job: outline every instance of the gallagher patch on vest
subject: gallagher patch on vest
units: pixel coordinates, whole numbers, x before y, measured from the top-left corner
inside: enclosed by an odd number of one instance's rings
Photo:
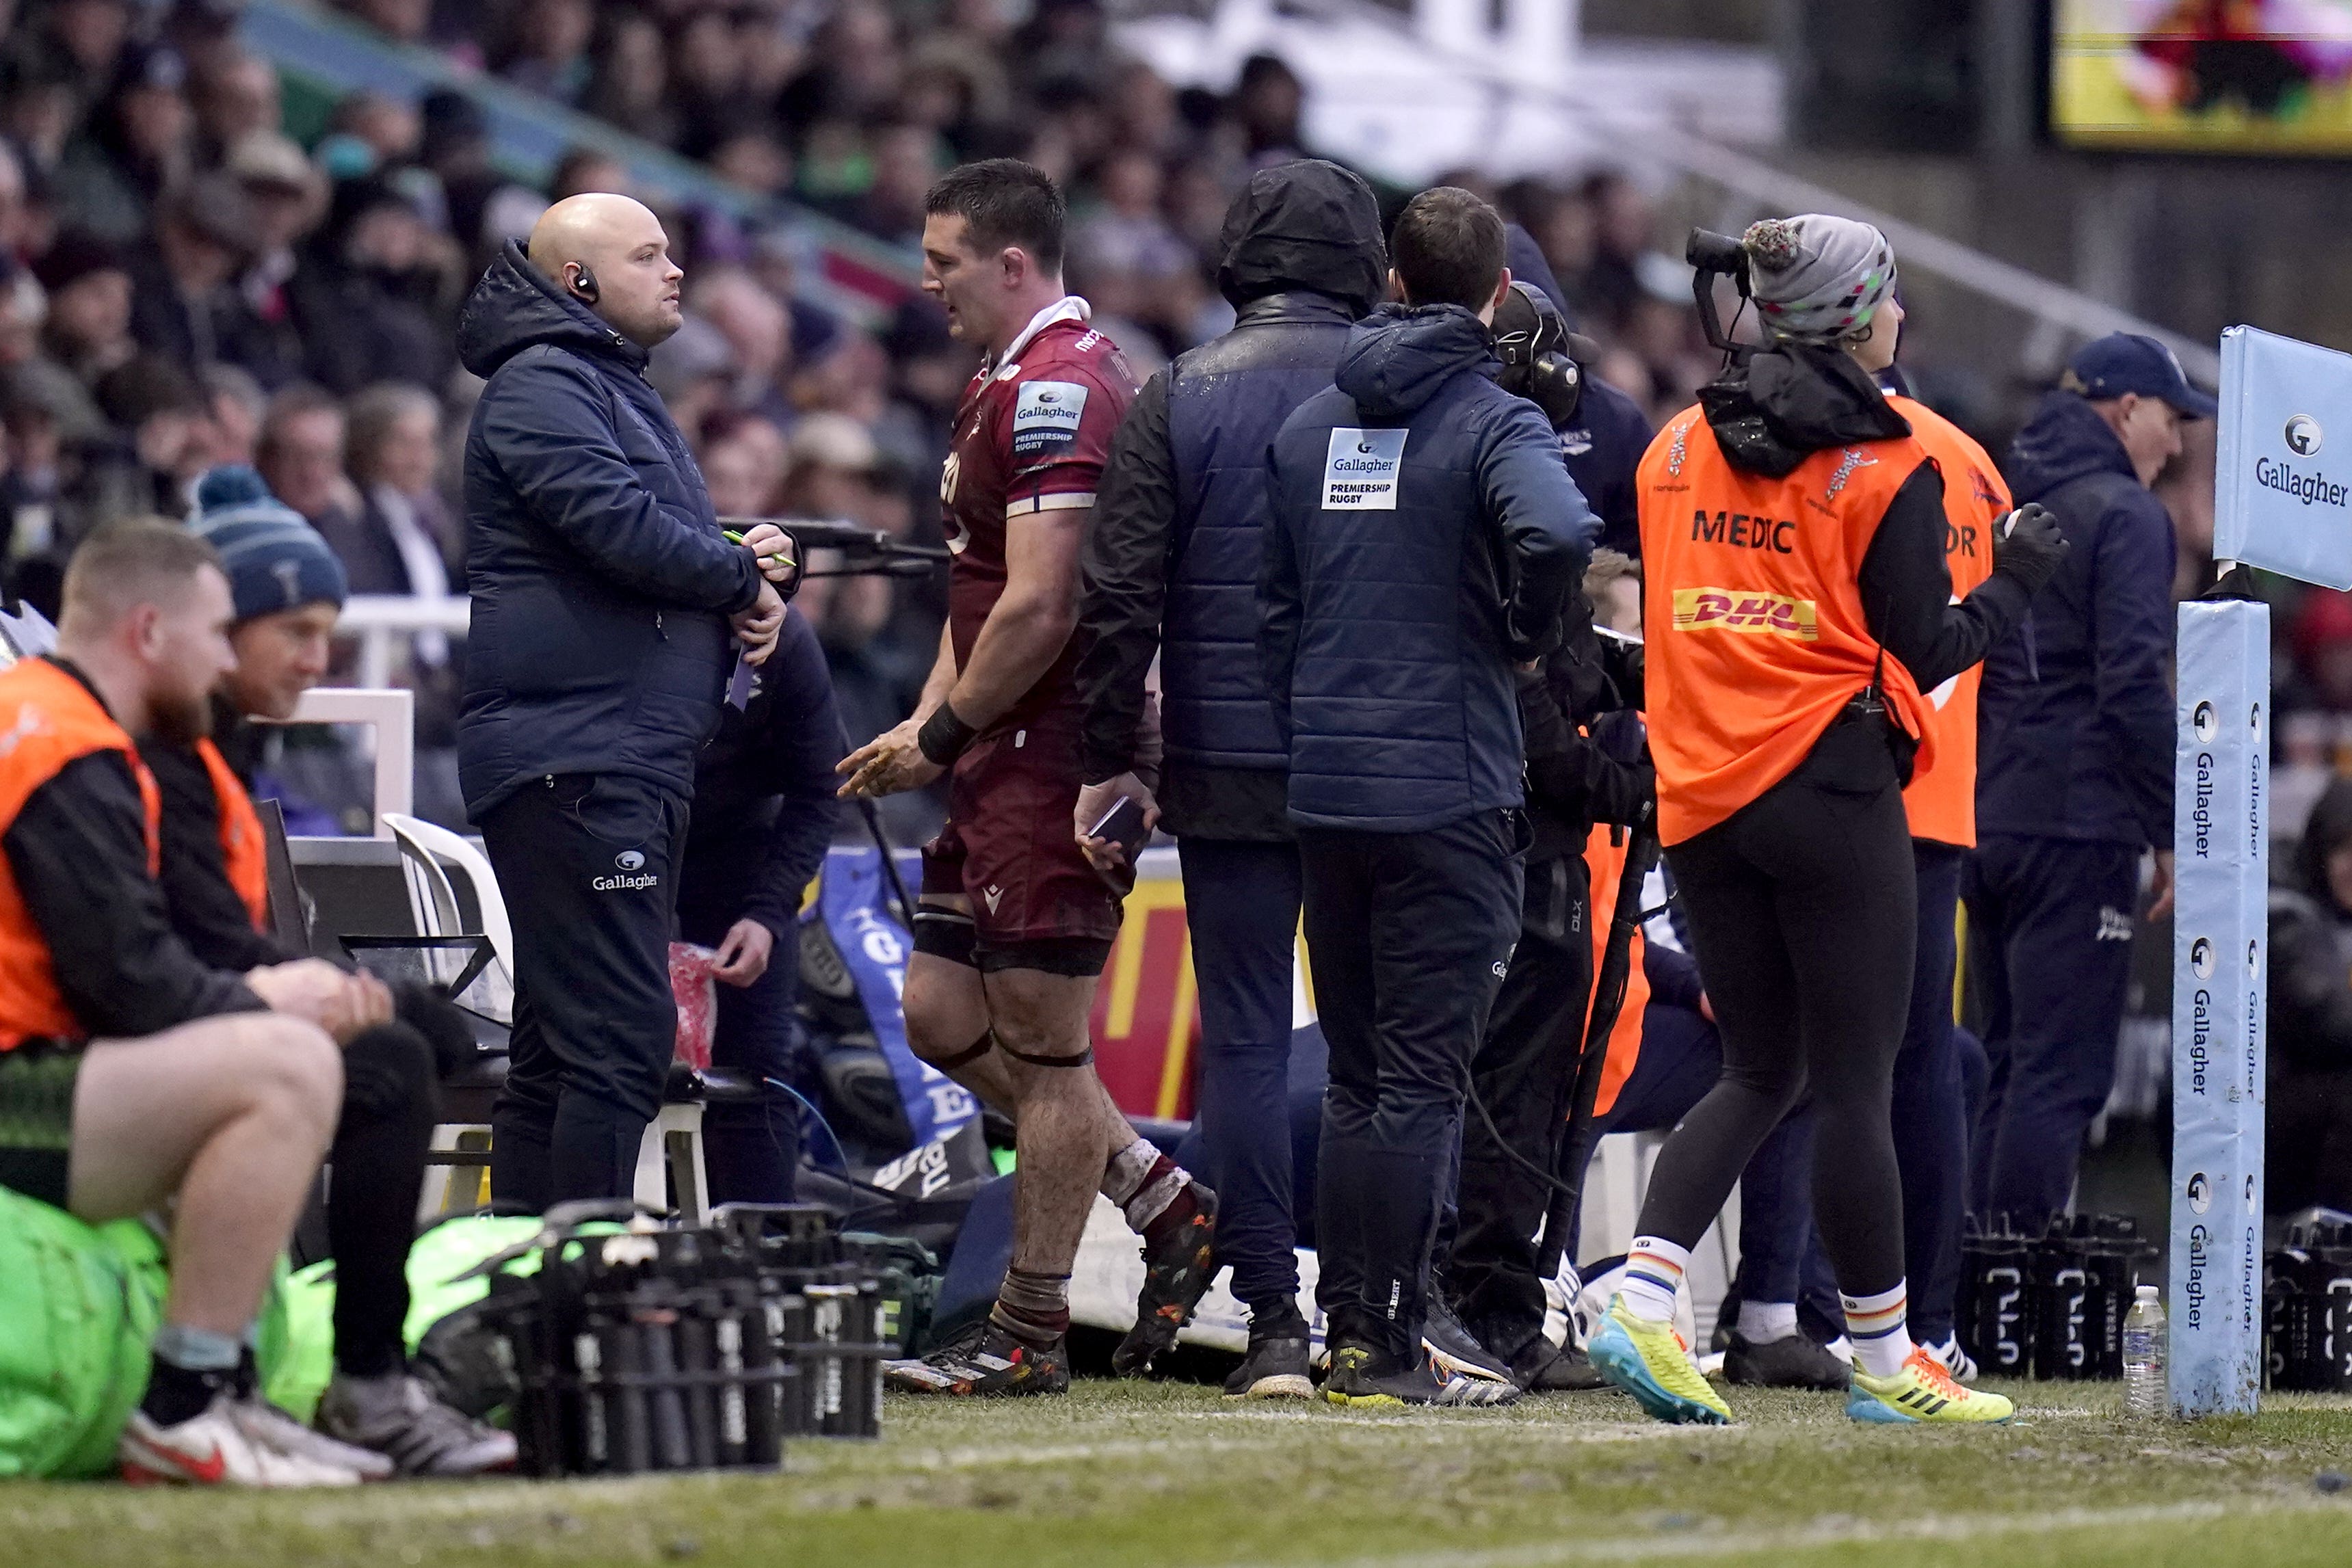
[[[1409,431],[1405,429],[1367,429],[1339,426],[1329,433],[1321,509],[1396,510],[1399,473]]]
[[[1818,640],[1815,602],[1768,592],[1702,588],[1675,590],[1673,598],[1673,623],[1677,630],[1716,630],[1788,636],[1809,642]]]
[[[1797,525],[1793,520],[1777,520],[1762,517],[1718,509],[1711,516],[1702,508],[1695,510],[1691,537],[1694,542],[1727,545],[1738,549],[1768,549],[1783,554],[1793,553],[1792,535]]]
[[[1013,423],[1012,449],[1013,456],[1022,457],[1070,449],[1076,444],[1088,392],[1087,385],[1071,382],[1041,381],[1024,383],[1018,388]]]

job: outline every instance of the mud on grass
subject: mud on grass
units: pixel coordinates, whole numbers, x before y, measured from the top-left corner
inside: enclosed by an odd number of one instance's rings
[[[1022,1568],[1356,1564],[1381,1568],[1538,1568],[1550,1563],[1697,1560],[1729,1563],[2231,1565],[2352,1563],[2352,1490],[2325,1490],[2352,1469],[2352,1402],[2277,1396],[2259,1417],[2183,1426],[2124,1422],[2113,1387],[2014,1386],[2021,1418],[2009,1428],[1958,1431],[1854,1427],[1834,1396],[1731,1390],[1740,1425],[1719,1430],[1649,1424],[1618,1395],[1554,1396],[1492,1412],[1343,1413],[1303,1406],[1232,1406],[1201,1385],[1081,1382],[1066,1400],[971,1403],[890,1398],[880,1443],[795,1445],[782,1476],[383,1486],[344,1494],[194,1495],[94,1485],[0,1485],[0,1563],[52,1568],[278,1568],[278,1564],[413,1563],[451,1568],[659,1563]]]

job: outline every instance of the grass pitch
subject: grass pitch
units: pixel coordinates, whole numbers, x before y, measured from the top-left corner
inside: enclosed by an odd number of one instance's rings
[[[1722,1430],[1652,1425],[1617,1394],[1545,1396],[1494,1412],[1346,1413],[1303,1406],[1228,1405],[1212,1386],[1087,1381],[1067,1400],[970,1403],[890,1398],[881,1443],[795,1445],[782,1476],[383,1487],[341,1494],[197,1496],[90,1485],[0,1486],[0,1563],[54,1568],[247,1568],[365,1563],[507,1568],[679,1563],[832,1568],[1024,1568],[1346,1564],[1371,1568],[1519,1568],[1696,1559],[1731,1564],[2062,1564],[2250,1568],[2352,1562],[2352,1490],[2329,1491],[2352,1467],[2352,1401],[2273,1396],[2259,1417],[2187,1426],[2123,1421],[2115,1385],[2012,1385],[2021,1417],[2007,1429],[1956,1431],[1854,1427],[1834,1396],[1730,1391],[1741,1425]]]

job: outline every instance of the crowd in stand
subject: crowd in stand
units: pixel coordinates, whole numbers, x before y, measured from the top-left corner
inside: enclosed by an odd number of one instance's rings
[[[517,185],[493,166],[486,116],[464,92],[351,95],[308,149],[288,137],[278,71],[239,43],[226,11],[193,4],[163,13],[122,0],[37,0],[10,19],[0,49],[0,513],[11,590],[52,609],[65,555],[101,519],[130,511],[184,515],[194,478],[213,465],[248,461],[335,545],[357,593],[463,595],[455,454],[475,390],[454,361],[454,317],[471,279],[554,198],[632,184],[618,162],[586,150],[562,159],[544,191]],[[925,16],[865,0],[829,5],[541,0],[469,7],[419,0],[351,0],[359,23],[700,159],[738,184],[835,219],[913,257],[924,189],[954,162],[1003,152],[1029,158],[1063,182],[1074,203],[1072,280],[1142,374],[1231,324],[1213,275],[1223,210],[1251,171],[1303,151],[1301,82],[1274,57],[1252,60],[1229,95],[1178,89],[1117,50],[1095,0],[1045,0],[1016,24],[1003,0],[951,0]],[[814,307],[793,286],[813,258],[806,224],[758,225],[634,190],[664,209],[688,269],[688,327],[657,354],[651,373],[696,446],[721,513],[840,516],[918,539],[937,535],[931,494],[971,358],[919,296],[866,324]],[[1497,194],[1543,246],[1581,328],[1608,346],[1600,369],[1654,413],[1680,406],[1707,365],[1694,350],[1685,272],[1650,246],[1656,214],[1633,183],[1601,173],[1569,184],[1525,181]],[[934,583],[826,578],[802,598],[832,657],[854,743],[908,711],[936,644],[942,591]],[[407,662],[426,753],[446,745],[462,642],[425,634]],[[454,812],[427,783],[425,810]]]

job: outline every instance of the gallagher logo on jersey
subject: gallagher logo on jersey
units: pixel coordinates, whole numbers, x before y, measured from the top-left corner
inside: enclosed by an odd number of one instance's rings
[[[1012,450],[1016,459],[1075,448],[1089,388],[1075,382],[1040,381],[1023,383],[1018,388],[1013,420]]]

